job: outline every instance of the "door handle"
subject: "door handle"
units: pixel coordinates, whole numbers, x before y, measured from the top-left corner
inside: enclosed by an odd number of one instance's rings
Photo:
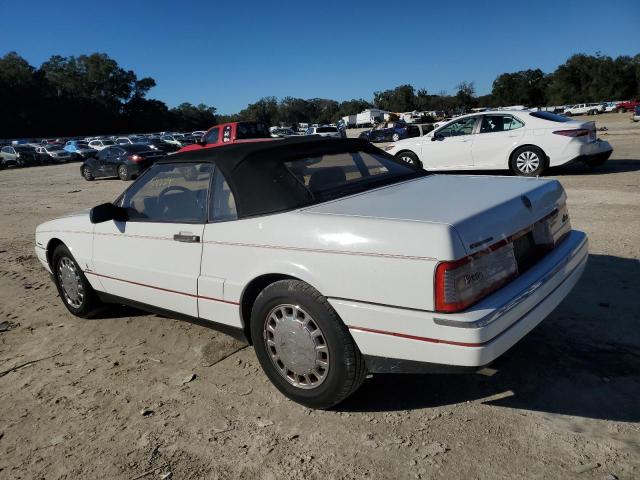
[[[187,243],[199,243],[200,241],[200,236],[191,234],[192,233],[186,232],[179,232],[181,233],[175,234],[174,234],[173,238],[175,242],[176,241]]]

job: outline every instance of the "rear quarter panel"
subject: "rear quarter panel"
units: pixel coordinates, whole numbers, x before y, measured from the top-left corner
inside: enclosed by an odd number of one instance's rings
[[[266,274],[281,274],[298,278],[310,284],[325,296],[429,310],[433,308],[433,274],[438,258],[453,258],[462,246],[455,230],[447,225],[400,221],[306,214],[299,211],[256,218],[209,224],[205,227],[201,273],[203,284],[212,283],[205,279],[220,279],[224,282],[223,291],[225,301],[240,302],[244,289],[251,280]],[[206,297],[208,292],[198,292]]]

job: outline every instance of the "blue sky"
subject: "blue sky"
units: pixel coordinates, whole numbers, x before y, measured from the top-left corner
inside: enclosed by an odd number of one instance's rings
[[[174,106],[184,101],[213,105],[222,113],[233,113],[264,96],[345,99],[356,98],[372,99],[373,91],[408,83],[433,93],[452,90],[462,80],[474,81],[479,94],[489,93],[494,77],[503,72],[539,67],[548,73],[574,53],[601,53],[613,56],[640,53],[640,1],[590,1],[485,2],[481,1],[423,2],[389,0],[298,2],[256,0],[171,2],[160,0],[94,2],[69,0],[58,3],[38,0],[18,1],[0,1],[0,56],[14,49],[36,67],[54,53],[66,56],[98,51],[107,53],[125,68],[133,70],[140,76],[152,76],[158,84],[148,95]]]

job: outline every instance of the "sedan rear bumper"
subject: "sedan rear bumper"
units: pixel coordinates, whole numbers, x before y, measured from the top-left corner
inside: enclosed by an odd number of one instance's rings
[[[613,149],[609,142],[598,139],[599,140],[584,144],[572,143],[571,142],[560,157],[550,159],[550,167],[558,166],[570,164],[579,161],[591,162],[600,160],[605,161],[611,156]]]
[[[371,359],[372,371],[405,371],[404,366],[411,365],[411,371],[416,371],[415,361],[429,364],[426,371],[436,371],[438,364],[443,371],[449,371],[451,366],[462,367],[480,367],[488,364],[508,350],[551,313],[556,306],[567,296],[582,274],[586,265],[588,254],[588,244],[586,234],[572,230],[567,238],[535,266],[506,286],[464,312],[453,314],[445,314],[358,302],[341,299],[328,299],[348,327],[361,352]]]

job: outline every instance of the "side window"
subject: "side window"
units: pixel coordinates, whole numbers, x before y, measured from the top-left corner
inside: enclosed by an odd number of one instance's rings
[[[0,151],[3,153],[9,153],[9,147],[2,147],[2,149]]]
[[[520,128],[524,127],[524,123],[518,119],[514,117],[510,116],[505,116],[504,119],[504,129],[507,130],[512,130]]]
[[[111,148],[106,148],[104,149],[99,151],[97,155],[98,159],[101,160],[106,160],[109,156]]]
[[[204,223],[207,215],[207,206],[208,192],[211,173],[211,164],[205,164],[176,163],[177,164],[159,164],[153,167],[125,193],[122,203],[122,207],[126,208],[131,221],[141,221],[179,223]]]
[[[509,118],[501,115],[486,115],[483,116],[481,125],[480,129],[480,133],[491,133],[502,132],[509,129],[505,127],[505,121]]]
[[[235,200],[234,196],[229,187],[226,180],[220,170],[216,168],[213,175],[212,207],[209,216],[209,220],[214,221],[223,221],[234,220],[238,218]]]
[[[219,136],[219,128],[213,128],[205,135],[202,141],[206,144],[215,144],[218,142]]]
[[[448,137],[465,135],[469,135],[473,133],[473,130],[477,117],[469,117],[453,122],[437,131],[437,134],[443,137]]]

